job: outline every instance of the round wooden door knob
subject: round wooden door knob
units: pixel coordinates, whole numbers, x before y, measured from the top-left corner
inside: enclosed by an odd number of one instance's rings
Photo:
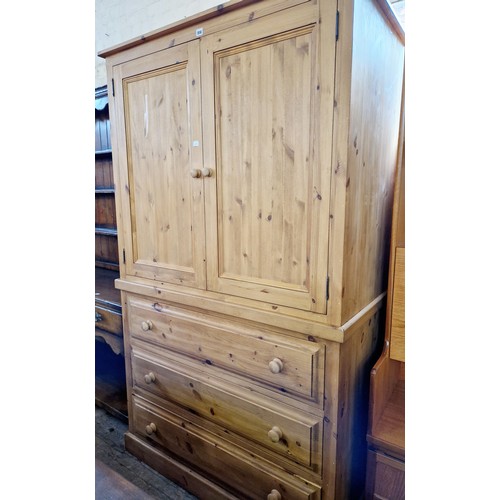
[[[281,496],[280,492],[275,489],[274,489],[268,494],[267,499],[268,500],[281,500],[282,496]]]
[[[204,177],[211,177],[213,174],[213,170],[209,168],[203,168],[201,172]]]
[[[190,172],[191,177],[196,178],[198,178],[202,176],[202,171],[199,169],[191,169]]]
[[[279,442],[283,435],[283,434],[280,428],[276,426],[273,426],[271,430],[269,430],[268,435],[269,439],[273,442]]]
[[[141,323],[141,327],[143,331],[147,331],[152,329],[153,325],[151,320],[146,320]]]
[[[156,381],[155,373],[151,372],[147,374],[144,377],[146,384],[151,384],[151,383]]]
[[[269,364],[270,371],[275,374],[276,374],[280,373],[283,369],[283,362],[278,358],[274,358]]]
[[[150,435],[156,432],[157,430],[157,428],[155,424],[153,423],[147,424],[145,429],[147,434]]]

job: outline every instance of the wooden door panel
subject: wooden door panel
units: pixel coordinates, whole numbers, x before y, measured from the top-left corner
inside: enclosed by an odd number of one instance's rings
[[[201,168],[201,129],[199,79],[199,43],[195,42],[166,50],[123,65],[121,69],[124,115],[123,139],[126,144],[126,173],[128,197],[125,201],[126,224],[128,228],[126,269],[128,274],[174,283],[180,283],[201,288],[205,288],[204,247],[204,206],[202,178],[194,178],[189,174],[192,168]]]
[[[322,169],[330,167],[319,163],[316,125],[320,111],[320,98],[317,68],[317,25],[310,24],[281,32],[277,25],[275,35],[268,25],[263,25],[264,38],[256,26],[234,33],[224,34],[207,41],[210,64],[203,68],[205,78],[211,79],[215,96],[213,113],[203,110],[206,116],[215,116],[214,123],[204,122],[204,130],[213,131],[215,146],[212,159],[205,156],[205,163],[214,162],[217,180],[212,186],[217,192],[208,197],[217,200],[217,213],[207,212],[208,233],[218,236],[208,240],[208,288],[222,292],[321,313],[326,312],[326,298],[329,184]]]

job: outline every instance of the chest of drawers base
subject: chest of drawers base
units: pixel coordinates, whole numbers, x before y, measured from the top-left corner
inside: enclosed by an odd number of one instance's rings
[[[276,499],[309,499],[346,498],[358,488],[364,473],[363,464],[352,461],[364,447],[365,423],[353,409],[362,406],[367,389],[365,380],[378,337],[379,315],[377,306],[353,326],[346,341],[341,344],[226,317],[190,310],[146,297],[124,293],[126,308],[125,339],[129,393],[129,432],[126,439],[127,450],[201,498]],[[336,475],[343,477],[343,481],[336,481]]]

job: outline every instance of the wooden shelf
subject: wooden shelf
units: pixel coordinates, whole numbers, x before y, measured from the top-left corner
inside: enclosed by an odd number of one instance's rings
[[[395,456],[404,460],[405,452],[405,380],[400,380],[396,385],[384,408],[378,421],[374,423],[371,434],[367,436],[368,442],[377,448],[392,452]]]
[[[120,295],[120,291],[114,287],[114,283],[115,279],[119,278],[119,273],[108,269],[104,269],[95,267],[95,285],[96,299],[116,304],[121,306]]]
[[[107,236],[117,236],[117,231],[116,229],[112,229],[100,227],[96,227],[95,230],[95,234]]]
[[[95,151],[95,155],[98,156],[110,156],[112,154],[112,150],[111,149],[107,149],[105,150],[101,150]]]
[[[115,193],[115,189],[113,188],[97,188],[95,189],[95,193],[96,195],[103,194],[113,194]]]

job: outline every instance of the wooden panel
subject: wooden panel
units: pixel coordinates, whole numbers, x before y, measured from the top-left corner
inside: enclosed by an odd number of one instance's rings
[[[226,429],[253,441],[312,469],[318,471],[320,466],[321,420],[272,402],[242,389],[205,377],[200,374],[187,374],[188,369],[180,365],[169,366],[166,359],[159,359],[134,348],[132,355],[133,376],[135,385],[192,411],[197,415],[212,421]],[[281,430],[282,436],[275,443],[267,434],[276,426]],[[155,376],[152,381],[151,372]]]
[[[339,346],[340,354],[340,361],[338,371],[338,385],[337,392],[333,391],[329,394],[331,399],[337,396],[336,419],[336,426],[333,431],[338,436],[336,462],[335,494],[329,489],[330,498],[341,499],[355,499],[360,498],[363,491],[363,485],[366,474],[366,437],[368,414],[369,386],[369,370],[378,355],[376,349],[383,323],[380,311],[372,315],[364,318],[353,327],[354,331],[348,341]]]
[[[129,317],[129,331],[132,336],[200,359],[211,365],[222,367],[259,381],[284,393],[291,393],[321,403],[323,392],[323,370],[324,346],[314,342],[308,342],[276,335],[264,329],[246,328],[241,324],[230,322],[200,314],[192,316],[169,305],[138,298],[129,295],[127,300],[130,312]],[[277,358],[283,362],[283,370],[278,373],[272,373],[268,364]],[[150,320],[152,324],[151,330],[142,330],[142,322]]]
[[[110,122],[106,112],[104,111],[100,113],[96,112],[95,127],[95,151],[105,151],[111,149],[110,132]]]
[[[397,457],[404,458],[405,452],[405,380],[399,380],[387,401],[380,416],[377,421],[374,421],[371,432],[368,437],[368,441],[374,446],[388,452],[390,452]]]
[[[121,336],[123,332],[122,323],[122,316],[119,311],[109,307],[102,305],[96,304],[95,308],[96,318],[96,325],[101,329]]]
[[[341,325],[386,289],[387,279],[394,180],[397,158],[401,105],[404,47],[395,36],[372,0],[359,0],[354,3],[354,16],[356,20],[353,29],[351,105],[346,186],[346,210],[344,252],[344,279]]]
[[[103,194],[96,193],[95,202],[95,222],[96,226],[105,228],[116,229],[116,214],[115,199],[113,193],[101,193]]]
[[[393,237],[394,239],[395,246],[400,247],[405,247],[405,153],[404,130],[402,128],[402,139],[403,141],[400,161],[400,172],[398,180],[399,185],[397,190],[398,200],[395,209],[397,212],[397,221],[392,223],[396,223],[396,231]]]
[[[201,168],[201,142],[199,59],[198,41],[183,46],[174,48],[133,61],[120,68],[123,81],[123,88],[117,83],[118,91],[123,96],[125,121],[119,137],[127,151],[127,159],[119,157],[126,181],[125,189],[129,196],[126,212],[125,227],[131,228],[128,234],[126,267],[129,274],[199,287],[205,287],[203,179],[191,177],[190,171],[194,168]]]
[[[206,122],[206,127],[214,130],[216,145],[215,158],[206,158],[204,163],[216,163],[217,197],[212,192],[209,199],[217,202],[217,217],[210,206],[209,233],[218,237],[209,241],[209,288],[226,293],[318,312],[326,312],[326,258],[328,232],[319,230],[328,219],[329,181],[322,178],[315,141],[315,120],[319,113],[320,96],[317,69],[317,28],[314,24],[292,29],[301,23],[311,22],[310,11],[305,7],[294,12],[296,17],[257,21],[252,26],[230,31],[203,40],[209,53],[204,69],[212,81],[215,94],[215,112],[206,111],[206,116],[216,116],[215,124]],[[289,31],[279,34],[280,24]]]
[[[394,272],[392,314],[391,322],[390,345],[390,357],[392,359],[405,362],[405,248],[396,248],[395,253],[395,259]]]
[[[378,499],[404,500],[405,496],[405,463],[380,453],[368,450],[368,468],[366,488],[366,500]]]
[[[264,283],[289,284],[305,289],[308,276],[307,255],[308,232],[307,223],[311,207],[307,194],[311,189],[311,179],[307,167],[309,156],[309,137],[303,132],[310,129],[311,33],[268,44],[252,50],[234,50],[217,56],[216,64],[219,64],[220,131],[219,142],[221,146],[219,167],[221,200],[220,231],[223,241],[220,247],[220,275],[256,279]],[[261,78],[272,70],[269,79]]]
[[[111,235],[95,234],[95,252],[96,266],[99,263],[109,263],[113,264],[118,265],[118,248],[116,236]]]
[[[137,398],[133,398],[133,431],[142,437],[145,442],[153,442],[161,445],[185,461],[196,464],[197,468],[217,478],[231,490],[239,492],[238,497],[254,500],[263,500],[275,488],[283,499],[298,500],[319,500],[321,496],[320,487],[295,477],[279,469],[273,468],[271,464],[263,462],[256,457],[215,437],[211,434],[172,413],[163,410]],[[155,423],[156,430],[149,435],[146,430],[146,426],[150,426]]]
[[[114,188],[113,173],[113,167],[111,158],[96,158],[95,165],[95,185],[96,189],[103,188],[112,189]]]
[[[113,271],[96,268],[95,271],[95,286],[96,300],[98,299],[104,302],[109,302],[121,307],[120,291],[114,287],[114,280],[119,277],[119,273]]]
[[[386,405],[396,386],[400,379],[400,363],[389,359],[389,348],[388,343],[386,343],[382,354],[371,371],[370,376],[370,395],[369,418],[369,433],[371,434],[375,425],[382,415]]]

